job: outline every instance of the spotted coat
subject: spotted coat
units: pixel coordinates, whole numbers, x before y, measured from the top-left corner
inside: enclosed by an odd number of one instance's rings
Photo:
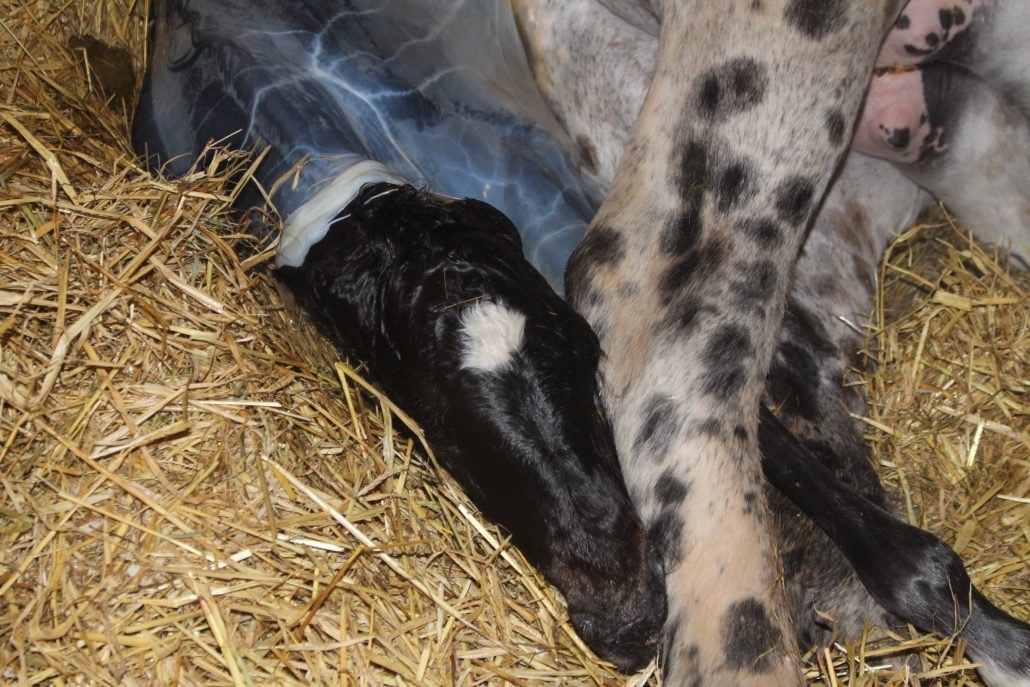
[[[579,0],[515,0],[534,67],[553,107],[593,164],[587,171],[609,194],[567,272],[567,294],[601,336],[605,397],[626,479],[653,538],[664,549],[670,609],[663,655],[666,684],[784,685],[800,683],[795,638],[807,643],[828,637],[826,611],[853,637],[867,622],[889,625],[893,618],[859,583],[849,565],[781,494],[761,487],[759,451],[759,404],[779,409],[780,418],[836,478],[880,508],[885,500],[849,411],[862,409],[857,393],[841,390],[840,381],[861,341],[838,317],[856,318],[869,311],[876,262],[890,232],[911,222],[930,197],[898,169],[953,205],[973,226],[998,227],[990,241],[1006,235],[1026,244],[1030,231],[1027,121],[1001,84],[1016,71],[967,46],[965,68],[1007,75],[991,81],[947,64],[919,68],[923,82],[948,83],[950,102],[941,102],[942,87],[907,88],[924,96],[905,113],[871,95],[855,142],[896,166],[853,153],[840,170],[883,39],[916,62],[925,40],[912,49],[912,24],[939,19],[937,49],[958,35],[956,13],[930,18],[921,0],[902,11],[902,3],[830,1],[634,2]],[[1030,636],[1023,627],[990,635],[1009,648],[984,673],[995,684],[1028,684]],[[884,117],[928,118],[951,137],[947,145],[892,149]],[[966,22],[981,34],[988,33],[981,2]],[[879,71],[874,88],[890,86],[895,75]],[[994,149],[1006,143],[1018,153],[999,157]],[[992,41],[1010,25],[996,20]],[[1012,4],[995,11],[1027,14]]]

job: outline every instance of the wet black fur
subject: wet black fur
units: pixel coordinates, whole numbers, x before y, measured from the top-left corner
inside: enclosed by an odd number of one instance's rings
[[[333,224],[327,237],[313,247],[301,268],[280,268],[279,276],[333,342],[369,363],[375,376],[395,400],[419,422],[442,464],[454,475],[485,513],[508,528],[528,559],[567,595],[572,620],[579,633],[599,654],[629,671],[651,659],[665,615],[664,576],[626,492],[608,425],[597,407],[598,340],[585,321],[555,294],[523,258],[518,233],[508,220],[490,205],[474,200],[452,200],[404,186],[378,197],[393,186],[378,184],[366,187]],[[461,316],[466,308],[479,299],[500,302],[527,317],[522,345],[509,366],[493,372],[462,368],[464,349]]]
[[[959,557],[939,538],[899,520],[881,506],[855,492],[838,479],[765,408],[760,411],[759,434],[763,471],[771,484],[788,497],[830,537],[851,564],[869,593],[890,613],[925,630],[947,635],[956,634],[968,639],[970,652],[975,657],[991,656],[991,662],[1017,674],[1030,675],[1030,650],[1018,651],[1020,647],[1030,649],[1030,627],[996,608],[973,586]]]

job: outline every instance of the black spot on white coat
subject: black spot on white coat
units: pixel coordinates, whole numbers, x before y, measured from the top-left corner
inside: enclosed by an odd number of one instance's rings
[[[716,190],[717,207],[719,211],[724,213],[754,196],[756,191],[752,166],[749,162],[738,161],[726,166],[720,172]]]
[[[831,144],[835,146],[839,146],[843,144],[847,126],[842,113],[839,109],[834,108],[827,111],[824,119],[826,126],[828,138]]]
[[[684,522],[679,512],[672,508],[663,508],[650,523],[647,530],[649,542],[664,559],[667,571],[678,565],[682,557],[683,537]]]
[[[720,265],[727,250],[725,238],[714,236],[703,241],[698,245],[682,254],[668,266],[661,276],[659,283],[659,293],[664,303],[668,304],[686,291],[692,279],[699,274],[703,277],[704,266]]]
[[[569,302],[575,305],[584,302],[585,288],[590,283],[590,278],[597,269],[603,266],[615,266],[625,258],[624,238],[615,230],[607,226],[601,225],[590,228],[582,242],[573,253],[566,268],[565,287]]]
[[[743,387],[746,381],[745,362],[753,354],[753,343],[750,336],[743,327],[736,325],[723,325],[708,337],[702,356],[706,371],[701,385],[705,392],[721,400],[727,400],[735,396]]]
[[[711,122],[722,121],[733,115],[748,111],[763,101],[766,93],[768,79],[765,68],[761,63],[751,57],[735,57],[718,66],[708,70],[702,77],[696,89],[697,109],[702,118]]]
[[[782,244],[782,228],[779,222],[771,218],[765,217],[743,219],[734,226],[736,231],[756,243],[760,248],[774,248]]]
[[[808,37],[817,40],[844,27],[846,23],[847,11],[847,0],[791,0],[785,12],[785,18],[789,24]]]
[[[730,282],[729,287],[733,305],[740,310],[752,313],[760,313],[770,299],[776,288],[779,281],[778,270],[772,261],[763,259],[754,261],[741,263],[736,266],[734,277]]]
[[[754,597],[733,603],[725,613],[722,620],[723,650],[726,663],[730,668],[756,673],[766,672],[774,665],[774,658],[781,641],[781,633],[770,618],[764,605]]]
[[[685,483],[674,474],[671,470],[667,469],[659,478],[654,487],[654,494],[659,504],[663,507],[675,507],[680,505],[686,499],[690,492],[690,483]]]
[[[702,229],[701,211],[709,182],[708,160],[709,152],[706,146],[694,140],[690,140],[683,147],[679,157],[675,181],[682,199],[682,206],[680,212],[676,214],[661,235],[661,247],[664,253],[671,256],[680,256],[694,248]]]
[[[811,209],[814,192],[814,187],[811,179],[801,176],[792,176],[778,184],[775,190],[775,207],[779,218],[791,226],[798,227],[807,220]]]
[[[668,445],[678,430],[678,413],[675,402],[667,396],[655,394],[646,401],[642,410],[643,421],[634,442],[634,451],[648,450],[657,458],[663,458]]]
[[[705,305],[697,295],[690,293],[684,293],[679,296],[673,304],[668,307],[666,315],[663,321],[663,325],[680,335],[689,334],[699,324],[702,315],[709,315],[715,313],[715,308]]]

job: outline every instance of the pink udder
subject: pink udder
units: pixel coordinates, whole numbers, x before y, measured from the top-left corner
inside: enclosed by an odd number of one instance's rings
[[[918,69],[889,72],[874,76],[869,88],[865,107],[857,126],[853,146],[860,152],[898,162],[914,162],[928,150],[938,150],[937,133],[931,125],[924,96],[922,72]]]
[[[974,11],[992,0],[910,0],[887,37],[877,61],[877,66],[893,66],[914,64],[929,60],[958,35],[966,30],[971,24]]]

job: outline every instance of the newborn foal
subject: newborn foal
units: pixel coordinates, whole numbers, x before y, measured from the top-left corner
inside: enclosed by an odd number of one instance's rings
[[[525,259],[518,231],[505,215],[517,219],[537,266],[559,287],[565,261],[586,226],[592,207],[532,81],[507,4],[496,2],[325,2],[321,0],[169,0],[154,2],[153,51],[134,124],[134,146],[170,173],[184,173],[211,140],[268,148],[255,174],[285,221],[277,258],[278,275],[338,347],[369,363],[374,377],[421,424],[436,454],[484,512],[507,528],[527,557],[567,597],[572,624],[591,648],[628,672],[653,658],[666,614],[663,570],[624,487],[608,424],[599,408],[596,373],[600,350],[592,330]],[[240,210],[263,204],[265,195],[250,187],[237,197]],[[405,179],[428,179],[448,196],[414,190]],[[277,226],[251,225],[254,232],[276,231]]]
[[[626,492],[607,424],[599,411],[596,373],[600,351],[594,333],[524,260],[516,228],[493,207],[475,200],[457,200],[386,183],[366,185],[300,267],[282,267],[280,277],[331,339],[369,363],[385,390],[420,423],[438,458],[489,517],[505,525],[529,560],[566,595],[573,625],[588,645],[626,671],[640,667],[652,657],[665,616],[664,574]]]

